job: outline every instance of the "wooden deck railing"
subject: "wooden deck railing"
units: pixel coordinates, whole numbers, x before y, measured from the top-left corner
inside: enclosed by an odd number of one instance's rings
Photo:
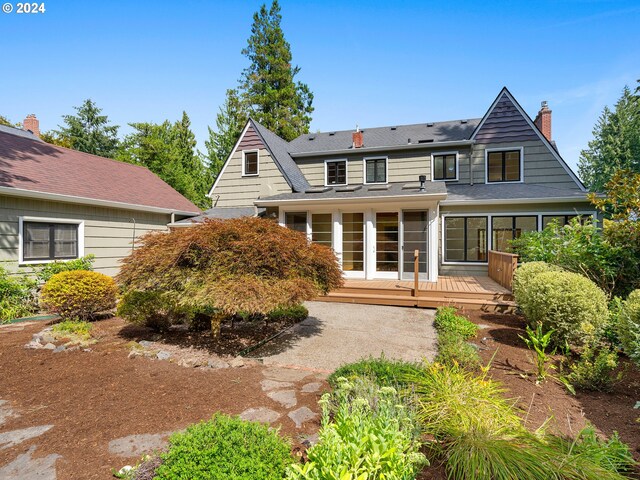
[[[414,283],[413,296],[418,298],[419,294],[419,251],[417,248],[414,252]]]
[[[490,250],[488,254],[488,273],[489,277],[505,288],[512,289],[514,273],[517,267],[518,255],[507,253]]]

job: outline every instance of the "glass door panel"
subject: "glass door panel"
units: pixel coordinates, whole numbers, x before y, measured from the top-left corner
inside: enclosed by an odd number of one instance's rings
[[[376,272],[398,272],[398,267],[399,228],[398,216],[398,212],[376,212]]]
[[[332,229],[333,225],[332,218],[332,214],[314,214],[312,216],[312,242],[324,245],[330,248],[332,247]]]
[[[342,213],[342,220],[343,233],[342,244],[342,270],[346,272],[352,271],[359,272],[364,272],[364,213]]]
[[[427,246],[428,224],[428,211],[403,211],[403,279],[413,279],[415,270],[414,257],[415,250],[419,251],[418,262],[418,269],[419,275],[422,279],[426,279],[427,271]]]

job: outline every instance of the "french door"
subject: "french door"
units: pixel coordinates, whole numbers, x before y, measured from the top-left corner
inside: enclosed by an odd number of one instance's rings
[[[415,265],[415,251],[418,250],[418,270],[420,280],[428,280],[428,210],[406,210],[402,212],[402,279],[410,280],[414,279]]]
[[[376,212],[375,217],[376,221],[375,264],[375,276],[379,278],[398,278],[399,242],[399,217],[398,212]]]

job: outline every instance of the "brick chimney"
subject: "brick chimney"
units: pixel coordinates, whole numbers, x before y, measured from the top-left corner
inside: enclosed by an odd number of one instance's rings
[[[352,133],[353,147],[354,148],[362,148],[363,146],[363,132],[359,131],[359,127],[356,127],[356,131]]]
[[[30,131],[37,136],[40,137],[39,121],[35,114],[28,114],[23,123],[23,129]]]
[[[548,141],[552,142],[551,127],[552,129],[551,121],[551,117],[552,111],[548,107],[547,101],[541,101],[541,108],[536,117],[534,121],[535,124]]]

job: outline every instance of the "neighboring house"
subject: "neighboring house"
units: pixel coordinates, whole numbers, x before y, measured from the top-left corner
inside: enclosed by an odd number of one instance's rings
[[[439,275],[487,275],[488,250],[506,250],[510,240],[524,232],[542,229],[553,218],[565,223],[574,215],[596,215],[587,198],[584,186],[563,160],[551,138],[551,112],[545,103],[533,122],[505,87],[482,118],[343,131],[305,134],[288,143],[253,120],[249,120],[210,192],[214,207],[195,220],[259,214],[276,219],[283,225],[306,233],[310,240],[332,247],[337,255],[347,278],[413,279],[414,250],[419,250],[419,269],[421,280],[436,281]],[[188,219],[174,226],[189,225]]]
[[[40,140],[37,121],[34,116],[28,116],[24,123],[26,130],[0,126],[0,261],[0,265],[13,271],[29,271],[29,267],[58,260],[68,260],[91,254],[95,256],[94,270],[111,275],[117,274],[120,260],[132,252],[135,239],[152,230],[166,230],[168,223],[199,214],[200,209],[146,168],[51,145]]]

